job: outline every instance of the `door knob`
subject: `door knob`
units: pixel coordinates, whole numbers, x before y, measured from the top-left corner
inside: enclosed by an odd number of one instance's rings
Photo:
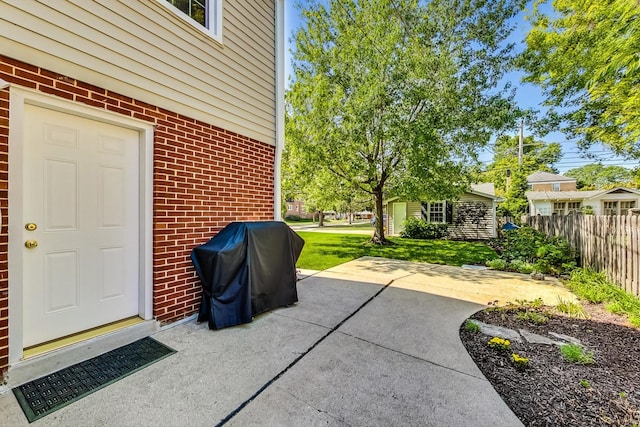
[[[38,242],[35,240],[26,240],[24,244],[26,248],[30,249],[35,248],[38,246]]]
[[[25,229],[28,231],[35,231],[37,229],[37,225],[34,223],[29,223],[25,224]]]

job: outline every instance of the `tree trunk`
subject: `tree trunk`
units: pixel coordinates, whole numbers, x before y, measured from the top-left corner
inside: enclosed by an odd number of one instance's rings
[[[319,217],[318,223],[318,227],[323,227],[324,225],[324,215],[323,211],[318,211],[318,219]]]
[[[386,239],[384,234],[385,230],[385,225],[383,221],[383,193],[381,189],[375,189],[374,192],[374,199],[375,205],[374,209],[375,221],[375,226],[374,233],[371,240],[373,244],[389,244],[390,242]]]

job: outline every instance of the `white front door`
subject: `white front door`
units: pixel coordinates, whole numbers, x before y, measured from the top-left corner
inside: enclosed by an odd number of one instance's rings
[[[407,209],[407,203],[393,203],[393,235],[398,235],[403,229],[403,224],[406,219]]]
[[[24,129],[22,218],[23,252],[23,346],[27,347],[138,314],[139,285],[139,132],[106,123],[31,105],[24,105]]]

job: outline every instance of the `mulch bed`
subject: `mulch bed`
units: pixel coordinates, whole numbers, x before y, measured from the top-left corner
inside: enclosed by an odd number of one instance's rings
[[[499,309],[492,308],[475,313],[471,318],[516,330],[523,329],[549,338],[548,331],[568,335],[579,339],[585,350],[593,352],[595,363],[591,365],[579,365],[565,361],[556,345],[537,344],[512,342],[510,352],[502,354],[486,344],[491,337],[483,334],[466,331],[463,324],[460,331],[460,338],[476,364],[510,408],[526,426],[627,426],[640,425],[640,331],[615,323],[576,319],[558,315],[551,316],[546,324],[533,324],[516,318],[516,309]],[[530,359],[530,366],[523,370],[517,370],[510,360],[511,351]]]

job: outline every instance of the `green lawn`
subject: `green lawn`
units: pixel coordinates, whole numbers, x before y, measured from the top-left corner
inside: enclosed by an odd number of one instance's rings
[[[298,268],[318,270],[323,270],[348,261],[364,256],[373,256],[412,261],[459,266],[465,264],[483,264],[486,260],[496,258],[497,254],[490,248],[483,244],[457,241],[437,240],[419,240],[396,238],[389,238],[396,244],[389,246],[380,246],[368,244],[369,237],[364,235],[355,235],[309,232],[301,232],[297,233],[305,240],[305,245],[297,264]]]

